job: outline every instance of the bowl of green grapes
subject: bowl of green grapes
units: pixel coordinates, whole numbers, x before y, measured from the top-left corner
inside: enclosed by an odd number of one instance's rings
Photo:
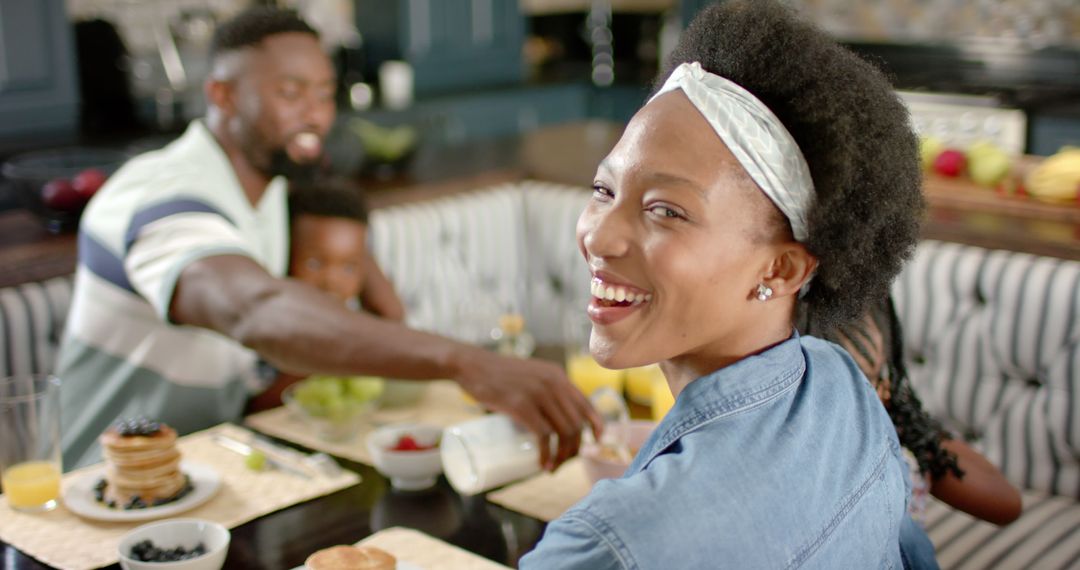
[[[291,412],[313,428],[317,436],[327,441],[345,441],[355,436],[365,419],[374,411],[383,392],[384,382],[381,378],[364,376],[354,377],[314,376],[289,386],[282,394],[282,401]]]

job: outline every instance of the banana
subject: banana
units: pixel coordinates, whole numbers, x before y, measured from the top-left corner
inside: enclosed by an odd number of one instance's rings
[[[1035,198],[1052,202],[1071,202],[1077,199],[1080,189],[1080,148],[1072,147],[1066,147],[1054,155],[1049,157],[1029,173],[1025,181],[1027,193]]]

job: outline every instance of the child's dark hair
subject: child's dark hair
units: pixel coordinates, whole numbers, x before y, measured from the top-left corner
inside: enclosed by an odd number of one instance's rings
[[[889,285],[916,244],[923,204],[916,138],[910,126],[909,113],[882,72],[839,45],[820,30],[797,19],[793,11],[772,0],[729,0],[705,7],[685,31],[656,83],[655,92],[680,63],[699,61],[704,69],[741,85],[769,107],[795,139],[807,162],[815,185],[816,201],[809,215],[809,236],[805,245],[819,261],[817,273],[803,302],[816,321],[831,327],[861,317],[869,303],[887,296]]]
[[[940,442],[950,437],[940,423],[926,412],[911,385],[903,360],[902,330],[891,299],[886,297],[884,301],[876,303],[869,310],[870,322],[860,319],[838,327],[826,327],[802,315],[798,328],[802,333],[826,339],[854,350],[868,362],[875,362],[872,334],[867,327],[872,326],[877,328],[882,337],[883,365],[881,379],[871,379],[871,382],[888,381],[889,391],[889,401],[886,407],[896,429],[900,443],[914,455],[921,471],[935,480],[951,472],[958,477],[964,476],[955,455],[942,447]]]
[[[245,10],[216,28],[212,39],[210,51],[210,62],[223,54],[244,48],[256,46],[265,38],[277,34],[293,32],[305,33],[318,38],[318,32],[297,15],[296,11],[279,9],[263,6],[257,6]]]
[[[290,188],[289,199],[289,207],[290,217],[294,219],[298,216],[304,214],[327,217],[345,218],[366,224],[368,220],[368,211],[363,194],[359,186],[343,178],[318,178],[312,181],[296,183]]]

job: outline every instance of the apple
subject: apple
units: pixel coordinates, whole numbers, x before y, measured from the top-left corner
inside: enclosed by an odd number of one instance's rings
[[[93,196],[101,187],[105,182],[107,178],[106,174],[100,170],[95,168],[87,168],[76,175],[72,181],[72,185],[76,191],[87,199]]]
[[[920,158],[923,170],[927,171],[930,170],[937,156],[946,148],[944,143],[939,138],[928,136],[919,138],[919,146]]]
[[[85,205],[86,199],[83,195],[76,191],[72,184],[69,180],[62,178],[58,178],[49,181],[41,189],[40,194],[43,204],[47,207],[59,211],[71,212],[76,211]]]
[[[966,158],[963,152],[955,149],[946,149],[939,154],[933,163],[933,169],[938,173],[944,176],[953,177],[959,177],[966,167]]]
[[[971,178],[975,183],[985,187],[993,187],[1006,178],[1011,170],[1011,159],[1001,150],[986,150],[973,156],[969,155],[968,164],[968,172]]]

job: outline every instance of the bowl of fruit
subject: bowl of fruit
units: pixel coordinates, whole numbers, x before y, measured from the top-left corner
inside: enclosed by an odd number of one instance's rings
[[[348,122],[349,129],[359,140],[363,148],[364,156],[362,171],[367,174],[382,179],[392,178],[405,170],[413,157],[419,142],[419,132],[416,127],[409,125],[383,126],[364,119],[355,118]]]
[[[114,150],[75,147],[27,153],[14,156],[3,164],[2,172],[5,182],[19,198],[26,208],[42,219],[49,231],[56,233],[74,230],[77,226],[79,218],[88,201],[102,186],[110,175],[123,164],[127,157],[125,153]]]
[[[352,438],[376,406],[383,389],[382,378],[358,376],[353,377],[314,376],[289,386],[282,393],[283,402],[289,410],[311,426],[319,437],[328,441],[343,441]]]
[[[431,425],[403,423],[388,425],[375,430],[367,437],[366,444],[377,471],[390,479],[393,488],[409,491],[426,489],[433,486],[442,470],[442,464],[439,446],[442,429]]]

